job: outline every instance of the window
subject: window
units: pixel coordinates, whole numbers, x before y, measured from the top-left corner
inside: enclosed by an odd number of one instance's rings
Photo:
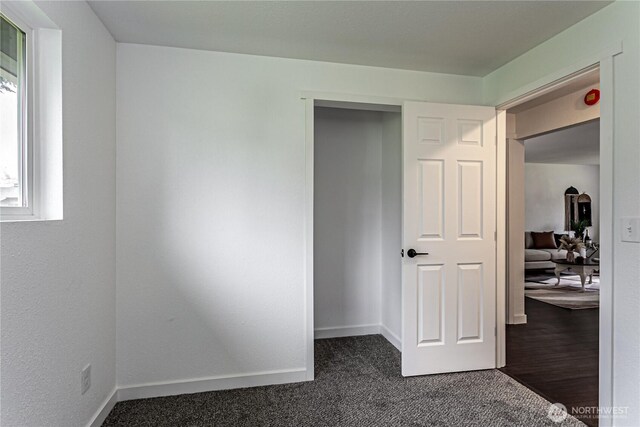
[[[0,16],[0,221],[28,221],[61,220],[63,216],[63,175],[62,94],[62,32],[52,20],[36,5],[29,1],[3,2]]]
[[[32,187],[29,158],[26,119],[26,95],[27,91],[26,84],[26,33],[5,16],[0,14],[0,169],[0,208],[11,208],[14,214],[23,214],[31,212],[32,205],[31,201]]]

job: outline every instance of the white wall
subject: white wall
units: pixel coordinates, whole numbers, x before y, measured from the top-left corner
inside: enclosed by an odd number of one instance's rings
[[[508,245],[506,254],[508,270],[507,281],[507,324],[519,324],[526,323],[524,287],[525,279],[524,235],[525,229],[525,195],[523,190],[526,186],[524,167],[525,155],[525,146],[522,141],[513,139],[514,124],[513,117],[507,119],[507,157],[508,161],[507,172],[507,225]]]
[[[316,330],[378,325],[380,321],[381,287],[381,187],[382,183],[381,152],[381,112],[316,107],[314,129],[314,324]]]
[[[357,333],[376,333],[383,324],[399,342],[401,318],[400,298],[401,292],[400,248],[401,226],[401,114],[397,113],[330,108],[316,108],[314,129],[315,161],[314,195],[315,201],[314,224],[315,228],[314,247],[314,311],[317,336],[336,336]]]
[[[402,249],[402,115],[395,113],[383,113],[382,142],[382,186],[381,190],[382,206],[382,254],[381,266],[382,270],[381,296],[382,300],[381,311],[381,323],[399,344],[402,334],[402,309],[401,305],[402,289],[402,262],[398,252]]]
[[[516,138],[525,139],[535,135],[539,135],[548,132],[598,119],[600,116],[600,103],[595,105],[589,106],[584,103],[584,96],[591,89],[595,88],[600,89],[600,84],[593,84],[576,91],[532,108],[519,112],[515,114],[516,132]]]
[[[613,192],[613,215],[616,221],[612,226],[614,242],[613,273],[614,278],[613,305],[613,322],[615,329],[613,340],[613,381],[612,388],[614,404],[629,408],[629,414],[623,419],[616,419],[616,425],[634,426],[640,424],[640,336],[637,330],[640,323],[640,287],[638,283],[640,275],[640,245],[636,243],[622,242],[619,218],[627,216],[640,216],[640,170],[637,166],[640,162],[640,120],[640,102],[638,97],[640,86],[640,3],[617,1],[512,61],[484,78],[485,102],[490,105],[496,105],[533,88],[537,81],[551,75],[560,76],[565,69],[597,56],[606,49],[622,44],[624,52],[614,58],[614,93],[602,93],[612,97],[615,118],[613,144],[614,162],[613,169],[615,188]],[[610,142],[601,140],[601,146]]]
[[[117,258],[118,384],[124,386],[270,372],[289,373],[305,368],[304,260],[305,108],[299,90],[310,90],[473,104],[481,103],[481,79],[378,68],[118,43],[117,100]]]
[[[115,388],[115,73],[116,43],[85,2],[38,2],[39,7],[62,29],[64,172],[64,219],[60,221],[9,223],[1,223],[1,361],[1,425],[6,426],[79,426],[88,422]],[[80,372],[88,362],[92,365],[92,386],[84,396],[80,393]]]
[[[591,165],[549,164],[525,163],[525,230],[530,231],[548,231],[553,230],[557,233],[564,231],[565,206],[564,193],[567,188],[573,186],[581,193],[586,193],[592,198],[592,220],[593,226],[589,228],[589,234],[595,241],[599,241],[599,181],[600,177],[599,166]]]

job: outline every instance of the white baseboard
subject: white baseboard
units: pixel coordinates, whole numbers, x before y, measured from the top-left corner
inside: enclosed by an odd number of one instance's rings
[[[300,382],[307,380],[307,373],[305,368],[293,370],[272,371],[232,376],[223,376],[181,381],[158,383],[153,383],[129,386],[125,386],[118,389],[118,401],[123,401],[136,399],[197,393],[211,391],[232,389]]]
[[[280,384],[308,381],[306,368],[290,370],[270,371],[249,374],[220,376],[183,381],[152,383],[119,387],[115,388],[86,427],[100,427],[114,407],[117,402],[130,400],[195,393]],[[331,328],[320,328],[315,330],[315,338],[327,338],[377,334],[381,334],[400,351],[400,339],[383,325],[373,324],[347,327]]]
[[[509,324],[526,324],[527,322],[527,318],[526,314],[517,314],[519,315],[514,315],[512,319],[509,320],[512,320],[507,323]]]
[[[368,325],[347,326],[328,328],[316,328],[314,331],[314,339],[334,338],[341,337],[356,336],[376,334],[380,334],[380,324],[370,324]]]
[[[387,328],[386,326],[378,324],[370,324],[368,325],[348,326],[344,327],[324,328],[318,328],[314,330],[314,338],[319,339],[343,337],[367,335],[380,334],[386,339],[401,352],[401,339]]]
[[[87,425],[87,427],[100,427],[107,417],[118,401],[118,389],[114,388],[110,395],[104,402],[100,408],[93,417],[91,421]]]
[[[394,347],[400,351],[401,351],[401,339],[387,328],[386,326],[382,325],[380,325],[380,331],[381,335],[391,343]]]

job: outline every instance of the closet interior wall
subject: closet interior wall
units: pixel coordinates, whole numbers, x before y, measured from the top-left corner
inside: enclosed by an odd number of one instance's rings
[[[374,111],[340,108],[316,107],[314,125],[314,325],[317,338],[382,333],[398,346],[401,333],[401,217],[402,195],[401,114],[397,112]]]

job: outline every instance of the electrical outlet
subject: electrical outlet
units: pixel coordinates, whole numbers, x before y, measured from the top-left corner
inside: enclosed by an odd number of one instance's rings
[[[89,364],[82,370],[81,375],[81,393],[84,394],[88,391],[91,386],[91,365]]]
[[[622,241],[627,242],[640,242],[640,217],[625,217],[621,219],[621,223]]]

